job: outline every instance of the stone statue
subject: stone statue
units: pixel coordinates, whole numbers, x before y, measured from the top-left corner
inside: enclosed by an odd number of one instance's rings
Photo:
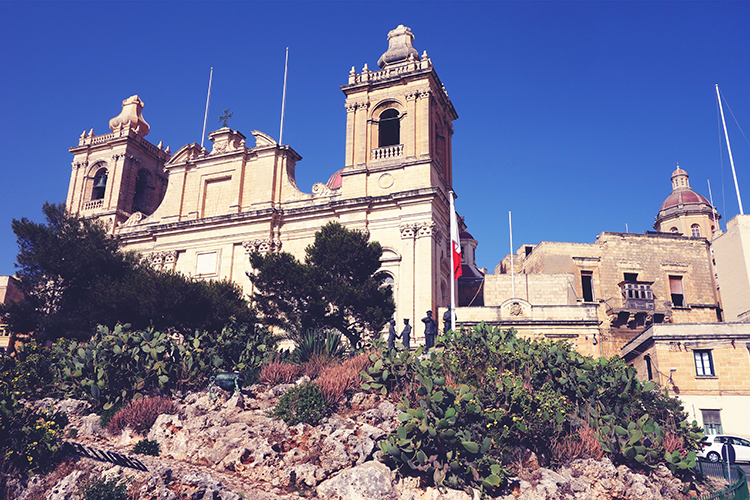
[[[401,334],[402,342],[406,350],[410,350],[410,335],[412,328],[409,323],[409,319],[404,319],[404,328]]]
[[[388,349],[392,351],[395,347],[395,341],[398,337],[395,326],[396,322],[394,318],[391,318],[390,322],[388,340]]]
[[[446,333],[451,329],[451,325],[452,313],[451,306],[452,305],[448,304],[447,309],[443,315],[444,329],[444,333]]]
[[[426,312],[427,316],[421,320],[425,325],[425,342],[426,350],[429,350],[429,348],[434,347],[435,339],[437,332],[437,325],[436,321],[432,317],[432,312],[433,311],[429,310]]]

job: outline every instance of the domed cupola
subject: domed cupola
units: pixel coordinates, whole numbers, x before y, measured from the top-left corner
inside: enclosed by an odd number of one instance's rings
[[[396,29],[390,31],[388,35],[389,46],[387,51],[378,59],[378,65],[382,70],[385,66],[407,61],[411,57],[415,60],[420,60],[419,53],[413,47],[414,36],[409,28],[403,25],[399,25]]]
[[[657,231],[678,233],[687,236],[711,238],[716,225],[721,216],[716,211],[705,197],[693,191],[690,187],[688,173],[678,166],[671,175],[672,187],[672,192],[662,204],[656,218],[654,227]]]

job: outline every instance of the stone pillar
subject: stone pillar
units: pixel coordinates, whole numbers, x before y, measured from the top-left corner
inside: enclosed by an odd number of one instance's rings
[[[417,311],[415,305],[415,294],[416,290],[415,281],[415,234],[417,229],[415,224],[402,224],[400,228],[402,243],[401,253],[402,255],[399,287],[401,291],[399,295],[399,303],[396,304],[398,313],[402,321],[398,328],[403,328],[403,319],[408,318],[412,327],[412,345],[416,344],[416,335],[419,331],[416,321],[423,317],[417,315]]]
[[[414,272],[415,280],[414,284],[416,315],[419,320],[426,316],[426,310],[432,310],[434,319],[436,316],[436,305],[434,301],[434,284],[437,277],[435,270],[435,247],[433,243],[433,229],[436,224],[432,221],[426,221],[418,224],[415,242],[415,268]],[[418,329],[419,335],[414,337],[424,342],[424,324],[418,321]]]

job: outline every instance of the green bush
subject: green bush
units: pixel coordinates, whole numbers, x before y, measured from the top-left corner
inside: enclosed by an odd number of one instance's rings
[[[160,452],[160,446],[158,442],[153,440],[145,439],[140,441],[133,447],[132,452],[135,454],[140,454],[154,456],[159,456]]]
[[[330,411],[320,388],[316,385],[312,383],[306,383],[291,389],[284,394],[280,399],[272,414],[274,418],[282,420],[290,426],[303,422],[312,425],[317,425]]]
[[[62,432],[68,421],[65,413],[37,409],[24,405],[13,395],[6,392],[0,394],[0,458],[0,472],[8,473],[45,470],[54,464],[63,447]]]
[[[363,373],[363,388],[384,393],[402,393],[400,425],[381,445],[384,453],[398,468],[428,475],[435,484],[454,487],[473,486],[494,494],[507,478],[506,468],[514,463],[514,453],[519,447],[531,449],[546,464],[561,456],[554,444],[575,438],[582,427],[591,428],[591,437],[582,453],[601,456],[604,452],[617,464],[648,468],[663,464],[675,473],[689,473],[695,462],[695,452],[702,434],[695,423],[688,423],[679,401],[655,389],[654,384],[639,382],[635,370],[618,357],[593,359],[579,355],[565,342],[542,342],[520,339],[513,330],[503,330],[481,324],[473,329],[447,333],[439,337],[437,348],[424,357],[419,350],[413,355],[406,352],[383,352],[372,355],[373,366]]]
[[[182,337],[152,330],[130,331],[128,325],[118,325],[111,331],[106,327],[99,326],[96,333],[86,344],[63,339],[54,346],[57,359],[54,369],[58,382],[59,390],[67,396],[82,397],[92,402],[96,408],[107,410],[151,394],[169,394],[175,390],[205,387],[213,374],[219,371],[241,371],[246,381],[254,381],[263,362],[273,356],[276,341],[266,328],[238,324],[232,321],[217,337],[201,332]]]
[[[0,356],[0,385],[6,386],[6,390],[18,398],[33,399],[39,396],[44,397],[51,394],[54,382],[54,368],[56,361],[56,356],[51,350],[39,345],[35,342],[31,341],[19,347],[14,356]]]
[[[318,356],[331,359],[337,359],[343,357],[346,351],[345,347],[342,342],[342,335],[337,331],[328,329],[322,330],[314,329],[310,329],[303,334],[291,337],[297,344],[291,356],[297,364],[302,364]]]
[[[88,483],[81,489],[80,494],[83,500],[127,500],[127,482],[121,482],[117,479],[98,479]]]

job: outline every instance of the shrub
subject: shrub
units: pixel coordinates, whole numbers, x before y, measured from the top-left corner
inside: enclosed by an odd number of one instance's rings
[[[80,492],[82,500],[127,500],[127,482],[121,482],[117,479],[98,479],[85,484]]]
[[[133,401],[118,411],[110,421],[108,427],[109,432],[113,434],[119,433],[123,428],[130,428],[141,435],[145,435],[152,427],[159,415],[164,414],[175,414],[179,411],[170,398],[163,397],[151,397]]]
[[[40,410],[25,406],[12,395],[7,393],[0,393],[0,456],[0,472],[19,472],[43,470],[54,464],[63,447],[62,430],[67,424],[68,419],[65,413],[44,410]]]
[[[34,340],[18,347],[15,356],[0,356],[0,385],[7,385],[7,391],[20,399],[33,399],[50,395],[54,375],[53,370],[56,360],[55,354],[49,349],[38,345]]]
[[[329,408],[320,388],[316,385],[312,383],[307,383],[302,385],[295,387],[286,392],[280,399],[272,414],[274,418],[283,420],[287,425],[292,426],[302,422],[312,425],[316,425],[329,413]]]
[[[293,358],[300,364],[304,363],[309,360],[314,356],[321,356],[333,359],[341,358],[345,353],[345,347],[342,342],[342,334],[335,330],[326,330],[310,329],[299,337],[294,339],[297,345],[292,354]]]
[[[315,379],[326,369],[331,366],[336,364],[336,360],[327,356],[320,354],[314,354],[300,366],[303,374],[311,379]]]
[[[132,452],[136,454],[140,454],[154,456],[159,456],[160,452],[160,446],[158,442],[154,440],[145,439],[140,441],[133,447]]]
[[[290,384],[297,380],[300,374],[301,370],[300,366],[292,364],[277,362],[273,362],[266,365],[261,369],[258,381],[263,384],[272,387],[281,384]]]
[[[320,388],[327,403],[332,406],[337,404],[346,393],[359,388],[362,381],[360,373],[364,368],[370,364],[369,355],[364,353],[348,359],[340,364],[328,367],[323,370],[315,382]]]

